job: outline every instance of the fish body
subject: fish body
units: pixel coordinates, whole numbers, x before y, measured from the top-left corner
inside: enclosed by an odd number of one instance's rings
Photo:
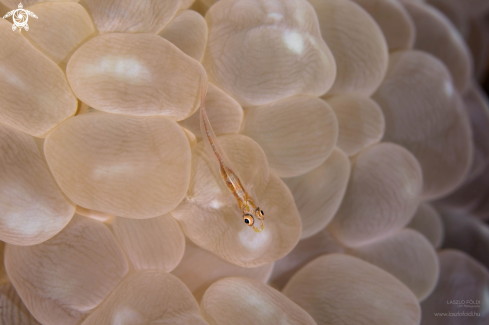
[[[207,90],[207,84],[201,89],[200,118],[200,125],[202,137],[206,148],[209,155],[215,158],[219,166],[221,176],[228,188],[233,194],[243,215],[243,219],[246,224],[254,229],[255,232],[259,232],[263,230],[264,226],[263,222],[264,218],[264,214],[251,197],[243,186],[241,181],[235,172],[231,162],[220,146],[208,118],[205,108],[205,97]],[[255,226],[257,219],[260,223],[260,227]]]

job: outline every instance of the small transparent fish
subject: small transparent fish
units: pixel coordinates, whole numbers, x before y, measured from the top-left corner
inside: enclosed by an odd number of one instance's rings
[[[235,169],[227,156],[220,146],[208,118],[205,108],[205,97],[207,90],[207,83],[204,84],[201,90],[201,97],[200,110],[201,114],[200,123],[200,127],[203,140],[208,153],[211,157],[215,157],[215,159],[219,165],[221,176],[228,188],[234,195],[243,214],[243,220],[248,226],[252,227],[255,232],[261,232],[264,228],[264,213],[257,205],[248,193],[242,184],[242,183],[234,171]],[[257,220],[260,224],[260,227],[256,227]]]

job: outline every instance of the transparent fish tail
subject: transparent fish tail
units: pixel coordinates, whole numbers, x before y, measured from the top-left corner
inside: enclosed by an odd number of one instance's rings
[[[201,90],[200,107],[200,129],[204,144],[207,150],[208,155],[218,164],[219,168],[223,167],[231,170],[235,172],[235,170],[231,162],[220,145],[218,141],[214,131],[210,123],[205,107],[205,99],[207,91],[208,86],[207,82],[202,84]]]

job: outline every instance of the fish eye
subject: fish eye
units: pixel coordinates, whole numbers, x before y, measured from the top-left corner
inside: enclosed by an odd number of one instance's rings
[[[245,214],[244,216],[243,214],[243,219],[245,223],[249,226],[252,226],[254,223],[254,219],[251,215],[247,214]]]
[[[257,209],[256,207],[255,214],[260,220],[264,219],[264,214],[263,210],[262,210],[258,207]]]

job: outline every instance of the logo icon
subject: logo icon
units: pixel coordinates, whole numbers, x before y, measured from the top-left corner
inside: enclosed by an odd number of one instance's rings
[[[29,27],[27,23],[28,21],[28,15],[37,19],[38,17],[32,12],[28,10],[23,9],[23,5],[19,2],[18,8],[11,11],[4,15],[3,18],[7,18],[11,16],[13,16],[13,21],[12,30],[14,31],[18,28],[20,31],[23,27],[27,32],[29,29]]]

